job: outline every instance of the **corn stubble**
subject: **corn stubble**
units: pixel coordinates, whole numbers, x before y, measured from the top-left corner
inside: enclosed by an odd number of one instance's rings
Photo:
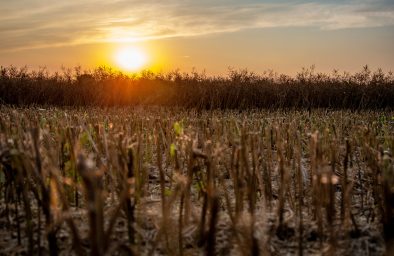
[[[394,168],[392,154],[394,147],[393,124],[379,112],[319,111],[270,111],[266,110],[232,111],[197,111],[193,110],[148,108],[89,109],[31,108],[16,109],[2,106],[0,116],[0,188],[1,254],[22,253],[41,255],[71,254],[76,255],[229,255],[278,255],[287,254],[310,255],[381,255],[392,252],[394,219]],[[394,113],[383,113],[390,117]]]

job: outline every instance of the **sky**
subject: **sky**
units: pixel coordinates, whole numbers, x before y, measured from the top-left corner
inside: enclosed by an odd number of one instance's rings
[[[335,69],[352,72],[359,71],[366,64],[375,69],[379,67],[386,71],[394,70],[394,0],[316,0],[312,1],[298,0],[269,0],[265,1],[249,0],[240,1],[230,0],[164,0],[160,1],[144,0],[118,0],[114,1],[94,0],[18,0],[12,1],[0,0],[0,65],[28,66],[29,68],[46,67],[50,70],[59,70],[62,66],[69,67],[81,66],[87,69],[103,65],[121,68],[115,57],[120,49],[129,47],[144,52],[148,60],[140,67],[160,71],[180,70],[188,73],[194,69],[215,75],[225,74],[229,68],[244,69],[260,73],[266,70],[273,70],[280,73],[294,74],[303,68],[315,65],[318,71],[329,72]]]

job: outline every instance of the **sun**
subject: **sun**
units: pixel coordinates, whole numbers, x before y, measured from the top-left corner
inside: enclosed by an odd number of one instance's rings
[[[141,69],[147,64],[148,58],[147,54],[141,49],[136,47],[126,47],[118,50],[115,54],[115,60],[118,66],[122,69],[126,71],[137,71]]]

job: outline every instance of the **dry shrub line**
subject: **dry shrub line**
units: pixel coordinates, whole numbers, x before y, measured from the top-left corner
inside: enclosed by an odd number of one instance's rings
[[[138,75],[128,75],[118,72],[106,67],[100,67],[90,71],[82,71],[79,66],[73,70],[67,68],[61,73],[50,74],[45,68],[31,71],[26,68],[9,67],[0,67],[0,92],[2,104],[17,105],[88,106],[124,106],[147,105],[174,106],[199,109],[243,109],[264,108],[271,109],[282,108],[286,109],[297,108],[305,109],[318,108],[343,109],[394,109],[394,76],[392,72],[384,73],[380,68],[373,72],[366,66],[359,72],[351,74],[345,72],[341,74],[334,70],[332,74],[326,74],[315,72],[314,67],[303,69],[294,77],[278,74],[271,71],[260,75],[244,70],[229,69],[228,76],[224,77],[209,77],[202,73],[193,72],[189,74],[176,71],[164,74],[145,71]]]

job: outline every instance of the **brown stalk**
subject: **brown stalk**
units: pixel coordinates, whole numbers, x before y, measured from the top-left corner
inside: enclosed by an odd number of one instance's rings
[[[183,237],[182,233],[183,229],[183,212],[185,196],[185,193],[182,193],[180,201],[179,217],[178,222],[178,237],[179,255],[183,256]]]
[[[23,170],[20,172],[18,172],[19,174],[24,176],[22,177],[18,177],[19,183],[18,187],[20,187],[20,190],[22,194],[22,199],[24,207],[24,211],[26,216],[26,234],[28,238],[28,254],[33,254],[34,245],[33,236],[33,223],[32,212],[30,204],[30,200],[28,195],[28,191],[29,185],[23,181],[23,177],[28,177],[27,176],[26,171],[25,171],[23,166]],[[17,197],[19,197],[19,193],[18,192]],[[19,160],[22,161],[22,159]]]
[[[328,182],[327,186],[329,186],[328,191],[329,189],[328,194],[329,198],[328,203],[326,210],[327,221],[329,226],[330,234],[330,249],[331,249],[330,253],[333,255],[335,254],[336,242],[335,235],[334,222],[336,214],[335,193],[336,187],[335,189],[336,183],[337,183],[335,174],[336,160],[336,152],[335,143],[335,139],[332,145],[331,143],[331,168],[328,174]]]
[[[157,164],[159,171],[160,180],[161,198],[162,210],[162,214],[166,213],[165,212],[166,207],[165,188],[165,176],[164,171],[162,165],[162,138],[160,132],[157,137]]]
[[[247,194],[249,206],[249,210],[250,214],[252,212],[254,207],[253,202],[253,195],[252,190],[253,188],[251,183],[253,182],[249,164],[248,154],[247,141],[247,137],[248,137],[245,131],[245,128],[242,128],[241,141],[241,145],[240,149],[242,165],[241,166],[241,170],[239,178],[242,183],[242,190],[244,190]]]
[[[85,254],[81,246],[82,243],[80,237],[78,230],[74,222],[70,216],[64,217],[67,224],[70,229],[73,239],[73,248],[76,254],[79,255],[85,255]],[[60,181],[59,178],[54,175],[53,176],[53,180],[55,181],[61,202],[63,213],[66,213],[70,211],[67,198],[65,193],[63,189],[63,186]]]
[[[164,233],[166,245],[167,249],[169,246],[169,241],[167,229],[167,222],[168,214],[166,198],[165,193],[165,174],[162,165],[162,140],[161,133],[159,133],[157,137],[157,165],[159,170],[160,182],[161,197],[162,215],[162,229]]]
[[[298,223],[298,255],[301,256],[303,255],[303,203],[303,199],[304,195],[303,190],[304,190],[302,172],[301,157],[302,151],[300,141],[300,135],[298,131],[297,133],[297,146],[295,151],[295,155],[297,170],[296,169],[297,173],[298,195],[298,218],[299,216]]]
[[[44,179],[48,178],[50,181],[51,175],[47,178],[42,168],[42,164],[38,145],[39,141],[39,128],[34,128],[31,130],[31,134],[33,141],[33,145],[35,156],[35,164],[37,172],[40,176],[41,184],[41,195],[42,199],[41,204],[43,212],[45,216],[46,222],[46,228],[48,229],[47,236],[47,240],[49,245],[50,255],[58,255],[58,248],[57,244],[56,231],[52,224],[53,224],[53,219],[50,208],[50,198],[51,194],[50,187],[45,184]]]
[[[348,224],[348,221],[349,213],[347,209],[351,206],[348,203],[348,199],[349,201],[347,190],[348,192],[348,167],[350,151],[350,144],[347,138],[345,141],[346,144],[345,155],[343,162],[343,169],[342,186],[341,207],[341,219],[344,226],[346,228]]]
[[[252,161],[252,172],[249,186],[250,186],[249,206],[251,214],[254,215],[255,207],[256,207],[257,195],[257,186],[258,182],[257,167],[257,155],[255,147],[255,138],[251,137],[250,138],[251,147]]]
[[[216,224],[218,219],[219,205],[219,199],[215,192],[213,190],[209,196],[210,198],[210,206],[211,204],[210,212],[209,229],[206,237],[207,237],[206,255],[211,256],[215,255],[216,235]]]
[[[284,207],[286,198],[285,197],[287,186],[287,176],[285,168],[285,161],[283,153],[283,145],[281,140],[280,142],[280,137],[279,137],[277,142],[277,150],[279,165],[280,182],[279,191],[279,201],[277,211],[279,221],[278,228],[278,232],[282,232],[284,228]]]
[[[271,208],[271,203],[273,198],[272,189],[271,177],[272,165],[272,155],[271,146],[268,145],[263,145],[263,150],[266,146],[265,152],[266,150],[265,159],[261,160],[263,161],[263,171],[265,188],[266,202],[268,208]]]
[[[193,142],[189,142],[188,149],[188,153],[187,174],[187,182],[184,197],[184,221],[186,225],[188,224],[190,216],[191,207],[190,192],[193,179],[193,171],[195,162],[195,158],[199,156],[194,152],[198,152],[202,154],[202,152],[200,152],[196,149],[194,149]]]
[[[75,207],[78,208],[79,206],[79,198],[77,185],[78,183],[78,175],[76,165],[77,163],[75,153],[75,146],[74,133],[72,129],[67,127],[66,134],[68,142],[70,145],[70,151],[69,149],[71,167],[73,172],[73,180],[75,185],[74,188],[74,199]]]
[[[104,255],[107,241],[104,240],[105,237],[104,226],[102,191],[100,183],[101,174],[88,165],[86,161],[90,161],[81,155],[79,155],[78,160],[77,169],[81,176],[83,181],[85,190],[86,204],[88,208],[89,226],[89,236],[91,243],[91,255]]]
[[[128,199],[126,202],[126,214],[128,222],[127,224],[128,232],[128,236],[130,244],[134,244],[135,242],[134,231],[133,227],[135,220],[134,212],[135,210],[135,203],[134,203],[130,194],[131,190],[136,189],[132,187],[136,186],[135,185],[134,171],[133,152],[131,148],[129,148],[127,152],[128,156],[127,169],[127,182],[126,189],[128,192]]]

